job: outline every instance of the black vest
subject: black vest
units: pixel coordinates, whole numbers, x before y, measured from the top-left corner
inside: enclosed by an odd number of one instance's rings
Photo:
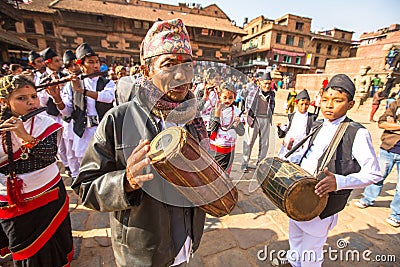
[[[352,148],[357,131],[361,128],[365,128],[359,123],[355,122],[350,119],[346,117],[345,122],[350,122],[350,123],[344,135],[337,148],[335,153],[330,161],[327,166],[330,172],[345,176],[352,173],[356,173],[360,171],[361,167],[356,160],[352,158]],[[319,216],[322,219],[326,218],[337,213],[345,208],[348,199],[352,191],[350,188],[331,192],[330,191],[327,205],[324,209]],[[319,130],[314,134],[309,143],[312,144]],[[318,162],[318,169],[322,163],[323,155]],[[317,125],[322,123],[322,121],[318,121],[313,125]],[[322,175],[321,179],[325,177]]]
[[[86,113],[87,111],[87,104],[86,99],[84,95],[73,90],[73,111],[71,115],[74,121],[73,129],[74,133],[81,137],[82,137],[86,127],[87,121]],[[113,107],[113,103],[105,103],[97,101],[96,102],[95,106],[100,122],[106,112]],[[103,77],[99,77],[96,87],[96,91],[98,92],[102,91],[110,80]]]
[[[58,116],[60,113],[52,98],[50,96],[46,104],[47,108],[46,112],[50,115],[54,116]],[[52,81],[53,79],[52,75],[51,77],[47,72],[43,74],[40,79],[40,84]],[[59,78],[62,78],[69,75],[62,72],[57,72]]]

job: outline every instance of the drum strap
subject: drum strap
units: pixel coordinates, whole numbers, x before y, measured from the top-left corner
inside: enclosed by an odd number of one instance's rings
[[[320,175],[323,173],[324,169],[328,164],[334,155],[339,144],[350,123],[351,122],[341,122],[339,126],[334,135],[325,153],[318,170],[316,176],[317,179],[320,179]]]
[[[303,139],[290,150],[284,157],[287,158],[295,152],[299,148],[311,137],[321,128],[323,124],[322,123],[317,126]]]
[[[350,123],[348,122],[342,122],[339,126],[325,153],[325,154],[319,169],[317,173],[320,174],[329,162],[334,154],[340,142]],[[299,148],[311,137],[321,128],[323,124],[322,123],[317,126],[302,140],[289,151],[284,157],[287,158],[292,154]]]

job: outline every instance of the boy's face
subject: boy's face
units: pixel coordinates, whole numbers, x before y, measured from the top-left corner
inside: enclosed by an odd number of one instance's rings
[[[354,101],[349,101],[345,92],[340,93],[339,91],[330,88],[324,92],[323,90],[321,101],[321,111],[325,118],[331,122],[345,115],[354,105]]]
[[[236,97],[234,93],[226,89],[222,89],[220,96],[221,103],[222,103],[227,107],[231,106],[234,101]]]
[[[302,99],[298,100],[297,104],[297,108],[299,112],[299,113],[303,114],[307,112],[308,108],[309,108],[310,102],[308,99]]]
[[[71,74],[78,74],[80,71],[80,66],[75,63],[76,62],[71,62],[69,67],[68,68],[68,72]]]
[[[217,72],[213,77],[207,80],[207,83],[211,85],[218,85],[220,82],[220,76]]]
[[[33,64],[36,69],[36,70],[40,70],[44,68],[45,68],[45,63],[42,57],[39,57],[35,59],[33,63],[35,64]]]
[[[62,61],[60,57],[58,56],[56,56],[51,59],[51,62],[47,63],[47,67],[51,70],[53,71],[57,71],[61,68],[62,64]]]
[[[126,76],[126,70],[127,69],[123,68],[117,73],[117,78],[120,79],[122,77]]]

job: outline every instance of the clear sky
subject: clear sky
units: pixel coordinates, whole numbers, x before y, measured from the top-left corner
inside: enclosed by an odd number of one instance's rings
[[[312,19],[311,30],[316,31],[337,28],[350,31],[354,31],[353,38],[356,41],[363,32],[371,32],[388,26],[395,23],[400,24],[400,0],[217,0],[213,1],[207,0],[194,0],[190,1],[180,0],[153,0],[150,2],[156,2],[176,5],[180,2],[185,3],[197,3],[203,6],[216,3],[228,16],[231,20],[235,20],[238,26],[242,26],[245,17],[249,17],[249,21],[258,16],[263,15],[270,19],[276,19],[288,13],[301,16],[307,17]]]

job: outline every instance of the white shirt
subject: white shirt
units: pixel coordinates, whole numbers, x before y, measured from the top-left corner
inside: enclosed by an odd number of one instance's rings
[[[337,174],[335,175],[337,186],[337,190],[348,189],[362,188],[370,184],[378,182],[382,179],[380,168],[372,144],[371,136],[366,128],[360,128],[356,134],[352,148],[352,157],[355,158],[362,169],[357,173],[352,173],[346,176]],[[324,120],[323,125],[306,154],[301,163],[301,167],[312,174],[316,174],[318,164],[318,160],[323,155],[332,139],[339,125],[346,117],[346,114],[343,117],[339,118],[332,122],[330,122],[326,119]],[[336,224],[338,215],[337,213],[331,216],[332,223],[330,229],[332,229]],[[318,216],[316,220],[320,220]]]
[[[192,247],[192,241],[189,235],[187,237],[184,244],[180,250],[173,263],[171,266],[179,265],[180,264],[184,262],[189,262],[190,255]],[[178,124],[165,121],[161,123],[162,129],[162,130],[175,126],[179,126],[185,128],[185,124]],[[160,124],[160,119],[154,116],[153,117],[157,124]]]
[[[242,111],[235,106],[233,105],[231,106],[226,108],[222,111],[222,115],[220,119],[220,123],[221,127],[218,129],[217,134],[215,140],[210,140],[210,144],[220,147],[234,147],[236,143],[237,136],[236,132],[234,128],[228,130],[225,128],[227,128],[234,122],[234,118],[239,116],[241,112]],[[239,121],[244,122],[244,118],[242,116]]]
[[[293,147],[306,137],[306,131],[308,120],[308,112],[302,113],[296,111],[293,117],[290,128],[286,134],[284,141],[287,144],[289,144],[291,138],[294,138]],[[300,162],[301,158],[304,154],[305,150],[308,146],[304,145],[295,152],[286,160],[296,163]],[[283,145],[282,146],[278,154],[279,158],[285,159],[284,155],[290,151]],[[289,120],[286,125],[281,127],[282,130],[285,131],[289,125]]]
[[[43,90],[37,93],[41,106],[47,106],[47,101],[48,103],[49,98],[53,98],[45,91],[47,90]],[[41,74],[40,78],[42,75],[46,75],[46,74],[51,77],[51,81],[58,79],[60,79],[60,77],[59,73],[56,73],[57,78],[56,78],[51,75],[55,72],[48,68],[46,68],[46,72],[42,74]],[[36,81],[36,85],[39,85],[41,80],[39,77]],[[64,86],[61,83],[60,87]],[[54,100],[53,101],[54,103]]]
[[[73,110],[73,97],[72,93],[73,91],[72,86],[70,81],[66,86],[62,92],[62,99],[65,105],[64,109],[59,112],[66,116],[70,116]],[[98,97],[96,101],[106,103],[112,103],[115,98],[115,84],[111,79],[106,85],[103,90],[98,92]],[[84,79],[84,84],[85,88],[89,91],[96,91],[97,82],[100,77],[96,77],[91,79],[89,78]],[[87,115],[98,115],[95,107],[96,100],[90,97],[86,97],[87,101]]]
[[[335,174],[337,185],[337,190],[348,189],[362,188],[370,184],[378,182],[382,179],[379,164],[373,149],[371,137],[367,129],[361,127],[356,134],[352,148],[352,157],[356,159],[361,168],[360,172],[350,174],[345,176],[343,175]],[[301,167],[312,174],[315,174],[317,167],[319,158],[323,155],[332,139],[339,125],[347,116],[344,116],[332,122],[325,119],[322,128],[318,133],[313,143],[301,163]]]
[[[211,110],[215,107],[217,100],[218,102],[218,97],[217,93],[213,90],[214,91],[211,91],[207,100],[205,100],[205,103],[202,110],[201,111],[201,116],[206,126],[206,129],[209,130],[210,118],[210,114]],[[196,96],[200,90],[205,90],[203,82],[196,87],[194,93]]]
[[[109,103],[112,103],[115,99],[115,85],[114,81],[110,80],[105,87],[104,90],[98,92],[97,102]],[[87,78],[83,80],[85,88],[89,91],[96,91],[97,84],[99,77],[95,77],[91,79]],[[86,97],[87,101],[87,115],[97,115],[97,112],[95,106],[96,100],[90,97]]]

